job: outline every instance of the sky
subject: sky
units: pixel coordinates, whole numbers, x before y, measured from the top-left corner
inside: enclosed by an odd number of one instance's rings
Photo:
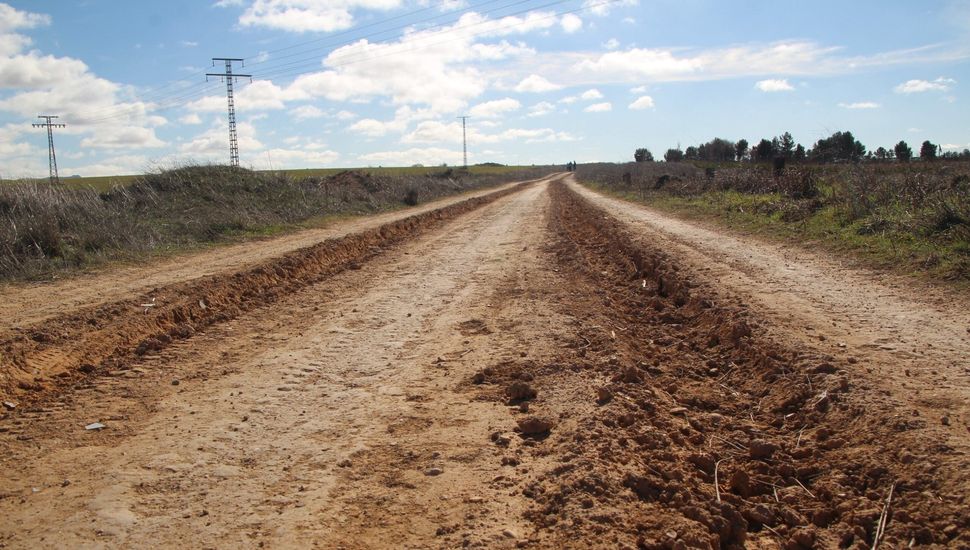
[[[47,131],[30,126],[40,114],[58,115],[54,137],[61,176],[130,174],[187,164],[229,162],[226,83],[204,74],[225,72],[224,64],[213,67],[211,57],[240,57],[232,72],[253,75],[234,82],[241,166],[259,169],[462,164],[461,116],[467,115],[468,163],[539,164],[632,160],[634,149],[647,146],[659,158],[667,148],[700,144],[715,137],[753,142],[788,131],[806,147],[835,131],[850,131],[872,150],[906,140],[912,147],[928,139],[948,149],[970,148],[970,0],[882,1],[548,0],[35,0],[0,2],[0,179],[47,175]]]

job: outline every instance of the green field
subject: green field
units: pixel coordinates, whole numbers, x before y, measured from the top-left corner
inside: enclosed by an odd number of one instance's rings
[[[439,173],[449,169],[456,170],[464,170],[460,167],[424,166],[413,166],[409,167],[372,167],[350,168],[318,168],[271,171],[256,171],[258,172],[277,173],[281,172],[294,178],[321,177],[331,176],[344,171],[354,171],[368,173],[375,175],[397,176],[404,175],[423,175],[431,173]],[[68,188],[93,188],[99,191],[106,191],[118,185],[128,185],[140,175],[118,175],[116,176],[105,176],[66,178],[61,178],[61,184]],[[474,175],[493,175],[514,172],[528,167],[522,166],[511,166],[491,164],[471,165],[467,170]],[[27,180],[4,180],[3,183],[13,183],[29,181],[47,181],[46,177]]]

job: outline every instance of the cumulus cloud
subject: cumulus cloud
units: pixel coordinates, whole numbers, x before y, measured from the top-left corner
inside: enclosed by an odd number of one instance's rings
[[[560,19],[560,23],[563,29],[566,33],[573,33],[582,29],[583,25],[582,19],[574,14],[566,14]]]
[[[759,81],[755,85],[755,87],[763,92],[769,93],[778,92],[793,91],[795,88],[785,79],[768,79]]]
[[[581,99],[586,100],[591,100],[600,99],[604,97],[602,93],[598,90],[594,88],[595,89],[590,89],[584,92],[580,95]]]
[[[536,104],[530,107],[528,115],[530,117],[535,117],[544,116],[555,112],[555,105],[549,102],[544,101]]]
[[[638,98],[633,102],[629,105],[629,109],[634,110],[644,110],[653,108],[655,105],[653,98],[645,95]]]
[[[535,74],[532,74],[525,78],[514,88],[516,92],[524,92],[539,93],[557,90],[562,87],[552,83],[543,77]]]
[[[521,108],[521,103],[515,99],[509,98],[505,98],[479,104],[473,107],[469,111],[469,115],[476,118],[494,118],[499,117],[509,112],[517,110]]]
[[[293,100],[307,99],[307,95],[300,90],[280,87],[268,80],[260,80],[245,85],[235,93],[235,109],[240,112],[253,111],[280,110],[285,108],[285,102]],[[186,106],[190,111],[201,112],[221,112],[226,110],[226,97],[222,94],[213,94],[190,103]]]
[[[197,125],[202,123],[202,119],[198,114],[194,113],[190,113],[179,118],[178,121],[183,124],[190,125]]]
[[[878,109],[881,105],[875,102],[867,101],[862,102],[844,103],[839,103],[839,107],[847,109],[855,110],[859,110]]]
[[[292,117],[298,120],[302,120],[325,117],[326,113],[317,107],[312,105],[305,105],[290,110],[289,113]]]
[[[253,0],[239,17],[238,23],[244,27],[262,27],[300,33],[310,31],[329,32],[347,29],[354,25],[353,11],[357,9],[380,10],[385,11],[400,7],[400,0]],[[221,8],[239,4],[233,2],[220,2]]]
[[[602,103],[597,103],[590,105],[584,109],[585,112],[594,113],[604,112],[608,112],[612,110],[612,105],[608,102],[604,102]]]
[[[908,94],[928,92],[948,92],[956,82],[953,78],[940,77],[932,81],[922,80],[909,80],[895,87],[894,92],[902,94]]]

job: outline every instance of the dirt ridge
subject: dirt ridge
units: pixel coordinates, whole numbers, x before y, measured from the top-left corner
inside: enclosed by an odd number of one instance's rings
[[[105,304],[18,330],[0,342],[0,398],[21,403],[35,402],[93,373],[124,369],[126,356],[155,354],[175,340],[185,339],[210,325],[226,321],[343,270],[359,268],[359,264],[381,253],[382,249],[429,231],[448,221],[522,189],[538,180],[530,180],[515,186],[387,223],[376,228],[334,239],[288,253],[236,272],[209,276],[198,280],[157,288],[141,297]]]
[[[642,548],[871,548],[888,494],[894,494],[881,544],[891,548],[909,544],[965,547],[970,520],[966,504],[966,466],[957,452],[937,440],[925,421],[872,399],[873,388],[858,387],[853,365],[811,349],[794,349],[767,336],[759,318],[742,304],[721,298],[712,289],[698,283],[646,237],[631,234],[617,220],[558,182],[550,187],[554,199],[550,227],[561,236],[555,247],[562,270],[571,274],[577,300],[565,306],[589,327],[573,346],[577,362],[570,368],[587,371],[589,380],[611,380],[600,388],[590,388],[586,399],[602,401],[595,415],[578,419],[579,427],[557,434],[552,447],[535,451],[536,456],[561,456],[561,463],[539,475],[525,492],[536,502],[529,515],[540,530],[557,533],[548,542],[590,541],[610,533]],[[536,368],[530,372],[539,387],[554,385],[563,368]]]

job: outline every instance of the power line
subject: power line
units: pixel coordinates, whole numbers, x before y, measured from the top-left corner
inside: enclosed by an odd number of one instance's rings
[[[45,119],[45,123],[33,123],[32,127],[46,127],[48,136],[49,152],[49,160],[50,182],[53,184],[59,184],[59,177],[57,169],[56,158],[53,137],[53,128],[64,128],[67,124],[57,123],[51,121],[59,117],[55,115],[38,115],[38,118]]]
[[[222,77],[226,83],[228,106],[229,143],[230,151],[230,167],[239,167],[239,158],[233,90],[233,85],[235,78],[242,77],[247,77],[251,79],[253,75],[243,74],[233,74],[232,69],[232,63],[236,61],[243,63],[243,58],[212,58],[214,67],[216,61],[221,61],[225,62],[225,73],[206,73],[206,77],[212,76]]]

